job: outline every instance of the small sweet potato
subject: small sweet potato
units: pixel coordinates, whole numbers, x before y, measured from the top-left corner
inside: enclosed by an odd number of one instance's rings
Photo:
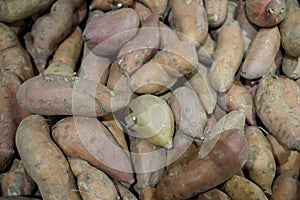
[[[210,190],[199,195],[197,199],[198,200],[230,200],[230,198],[227,194],[220,190],[215,188],[215,189]]]
[[[75,180],[70,168],[67,160],[62,152],[51,138],[50,131],[46,119],[38,115],[31,115],[22,120],[17,130],[16,137],[16,145],[20,156],[24,163],[26,170],[37,184],[44,200],[57,199],[69,199],[80,200],[79,193],[72,191],[77,189]]]
[[[18,38],[18,36],[6,25],[2,23],[0,23],[0,51],[2,51],[10,47],[12,47],[20,45]]]
[[[225,131],[221,134],[220,138],[208,155],[203,158],[199,158],[199,149],[195,150],[175,163],[166,170],[163,175],[156,188],[156,195],[159,200],[163,200],[167,199],[171,200],[176,199],[186,199],[199,193],[207,191],[224,182],[230,178],[239,171],[246,162],[248,153],[247,143],[242,131],[232,130]]]
[[[59,145],[66,155],[72,158],[80,158],[87,161],[92,165],[100,169],[115,179],[132,184],[134,181],[134,177],[133,179],[131,164],[127,155],[115,140],[111,134],[102,123],[95,118],[74,116],[72,117],[68,117],[61,120],[55,125],[53,127],[52,135],[57,144]]]
[[[184,41],[188,42],[194,46],[199,47],[206,39],[208,32],[208,26],[207,15],[204,7],[203,0],[170,0],[170,4],[172,12],[172,16],[174,17],[174,21],[176,29],[179,33],[179,37]]]
[[[232,85],[234,81],[234,77],[236,72],[237,72],[243,56],[243,47],[242,34],[241,29],[237,21],[233,20],[227,20],[221,27],[218,37],[217,45],[214,56],[214,61],[210,69],[208,77],[211,84],[214,89],[219,92],[226,92]]]
[[[264,193],[256,184],[249,180],[245,178],[240,176],[235,175],[225,183],[223,187],[225,191],[230,197],[233,200],[245,199],[250,200],[268,200]]]
[[[227,0],[204,0],[204,3],[207,15],[209,26],[213,27],[217,27],[221,26],[224,21],[225,21],[227,12]]]
[[[95,168],[88,163],[87,161],[77,158],[70,158],[69,161],[70,166],[73,173],[77,178],[77,184],[80,195],[82,199],[83,200],[98,200],[96,199],[110,200],[117,199],[118,195],[117,191],[114,184],[106,174],[100,170]]]
[[[34,181],[30,176],[26,170],[23,161],[18,159],[15,159],[10,169],[6,172],[2,174],[1,173],[0,182],[1,192],[2,196],[7,196],[26,195],[32,195],[33,190],[34,190],[36,185]]]
[[[248,159],[245,165],[245,169],[248,176],[251,180],[255,183],[263,190],[265,194],[270,195],[272,194],[272,184],[275,177],[276,171],[276,165],[275,161],[270,144],[263,134],[261,130],[260,130],[255,126],[250,126],[245,129],[245,136],[247,140],[248,144],[248,151],[249,149]]]
[[[251,0],[246,0],[246,13],[249,20],[254,24],[260,27],[271,27],[275,26],[281,22],[284,19],[286,10],[285,3],[285,1],[281,0],[267,0],[263,1]]]
[[[241,76],[247,79],[255,79],[260,77],[266,74],[271,67],[272,64],[279,49],[280,45],[280,34],[279,30],[276,26],[272,28],[261,28],[255,36],[252,41],[247,52],[244,62],[243,61]]]

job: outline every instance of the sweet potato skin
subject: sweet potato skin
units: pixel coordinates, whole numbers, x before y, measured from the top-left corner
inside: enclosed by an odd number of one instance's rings
[[[197,200],[211,200],[209,199],[218,200],[229,200],[230,198],[227,194],[222,191],[218,189],[213,189],[211,190],[210,190],[201,194],[198,196]]]
[[[247,143],[242,132],[234,130],[230,130],[222,133],[220,138],[210,153],[204,158],[200,159],[198,155],[199,149],[197,149],[187,156],[183,158],[178,162],[177,162],[165,171],[156,189],[157,198],[163,200],[170,199],[186,199],[193,196],[198,193],[207,191],[222,183],[227,180],[239,171],[246,161],[248,152],[247,147]],[[228,162],[229,157],[232,162]]]
[[[204,3],[207,15],[209,26],[214,27],[219,27],[225,21],[227,12],[227,0],[204,0]]]
[[[51,138],[49,128],[45,118],[38,115],[31,115],[22,120],[17,130],[16,137],[16,145],[21,158],[27,171],[37,184],[42,195],[43,199],[76,199],[80,199],[79,194],[71,190],[76,190],[76,183],[67,160],[61,151]]]

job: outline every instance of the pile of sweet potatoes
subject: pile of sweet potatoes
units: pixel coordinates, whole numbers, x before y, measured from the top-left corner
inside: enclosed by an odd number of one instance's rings
[[[91,200],[184,200],[227,199],[240,200],[245,199],[296,200],[300,198],[300,8],[297,0],[108,0],[49,0],[45,1],[29,0],[0,0],[0,195],[0,199]]]

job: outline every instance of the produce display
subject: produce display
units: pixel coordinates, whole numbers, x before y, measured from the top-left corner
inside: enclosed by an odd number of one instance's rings
[[[64,0],[0,0],[0,200],[196,200],[300,200],[300,6],[298,0]]]

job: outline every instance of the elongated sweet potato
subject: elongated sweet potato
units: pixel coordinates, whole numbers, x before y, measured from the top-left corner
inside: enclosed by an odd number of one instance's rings
[[[235,175],[225,183],[223,187],[224,187],[225,192],[229,195],[232,200],[245,199],[251,199],[268,200],[268,199],[263,192],[256,184],[249,180],[245,178],[240,176]]]
[[[216,91],[221,92],[225,92],[232,86],[234,79],[235,74],[237,71],[242,60],[243,54],[243,45],[241,29],[237,21],[233,20],[227,20],[222,26],[220,32],[218,36],[217,46],[215,51],[214,60],[209,72],[209,80],[212,86]]]
[[[94,118],[74,116],[65,118],[58,122],[53,128],[52,135],[57,144],[61,147],[65,154],[72,158],[80,158],[87,161],[92,165],[100,169],[109,175],[114,178],[130,184],[134,182],[134,177],[133,179],[131,164],[127,155],[115,140],[111,134],[101,122]],[[109,144],[109,148],[107,148]]]
[[[19,104],[28,111],[32,113],[37,113],[43,115],[70,115],[99,116],[115,111],[121,108],[126,104],[125,101],[123,103],[119,102],[120,96],[105,86],[83,78],[58,75],[39,75],[41,76],[36,76],[28,80],[22,84],[17,93],[17,99]],[[36,90],[40,91],[37,96]],[[121,107],[119,103],[123,104]]]
[[[71,169],[73,173],[77,178],[77,183],[79,192],[82,199],[83,200],[95,200],[99,199],[108,200],[117,199],[118,195],[117,191],[114,185],[114,184],[106,174],[100,170],[93,167],[86,161],[78,158],[70,158],[69,161]]]
[[[156,192],[157,198],[162,200],[169,199],[169,200],[176,199],[186,199],[199,193],[207,191],[224,182],[230,178],[240,170],[247,160],[248,149],[247,148],[247,143],[242,131],[232,130],[222,132],[220,139],[210,153],[204,158],[199,158],[199,149],[197,149],[187,156],[182,158],[180,161],[175,163],[166,170],[156,188]]]
[[[285,1],[279,0],[267,0],[263,1],[251,0],[246,0],[246,11],[248,19],[254,24],[260,27],[271,27],[275,26],[281,22],[284,19],[286,10],[285,4]]]
[[[24,164],[22,160],[15,159],[10,169],[5,173],[1,174],[0,181],[1,192],[2,196],[6,196],[27,195],[32,195],[33,190],[34,190],[36,185],[34,181],[30,176],[26,170]]]
[[[267,76],[261,79],[256,93],[255,100],[256,113],[267,128],[276,138],[277,140],[287,148],[291,150],[296,150],[300,151],[300,131],[298,125],[300,121],[300,105],[298,100],[300,95],[299,88],[295,82],[289,79],[281,77],[275,77]],[[287,95],[290,98],[286,98]]]
[[[22,120],[17,130],[16,137],[16,145],[21,158],[27,171],[37,184],[44,200],[49,199],[80,199],[78,193],[73,191],[77,189],[75,180],[65,156],[51,138],[50,131],[46,119],[38,115],[31,115]]]
[[[227,0],[204,0],[204,3],[207,15],[209,26],[214,27],[219,27],[225,21],[227,12]]]
[[[206,12],[204,7],[203,0],[188,0],[190,1],[182,0],[171,0],[170,3],[171,8],[174,19],[176,29],[179,33],[180,40],[186,41],[195,46],[198,47],[205,41],[208,33],[208,24]]]
[[[272,28],[263,28],[258,31],[250,45],[244,61],[242,67],[241,76],[248,79],[254,79],[259,78],[264,75],[270,68],[280,47],[280,34],[279,30],[276,26]]]
[[[245,129],[245,136],[247,140],[248,144],[248,148],[249,152],[248,159],[245,165],[246,172],[249,178],[259,186],[263,190],[265,194],[270,195],[272,194],[272,184],[275,177],[276,171],[276,165],[274,157],[272,153],[271,147],[268,141],[263,134],[261,130],[254,126],[250,126]]]
[[[1,0],[0,3],[0,21],[7,22],[13,22],[19,20],[24,19],[39,12],[43,12],[47,10],[52,4],[56,0],[48,0],[44,1],[38,0],[31,0],[21,1],[23,2],[16,0]]]

